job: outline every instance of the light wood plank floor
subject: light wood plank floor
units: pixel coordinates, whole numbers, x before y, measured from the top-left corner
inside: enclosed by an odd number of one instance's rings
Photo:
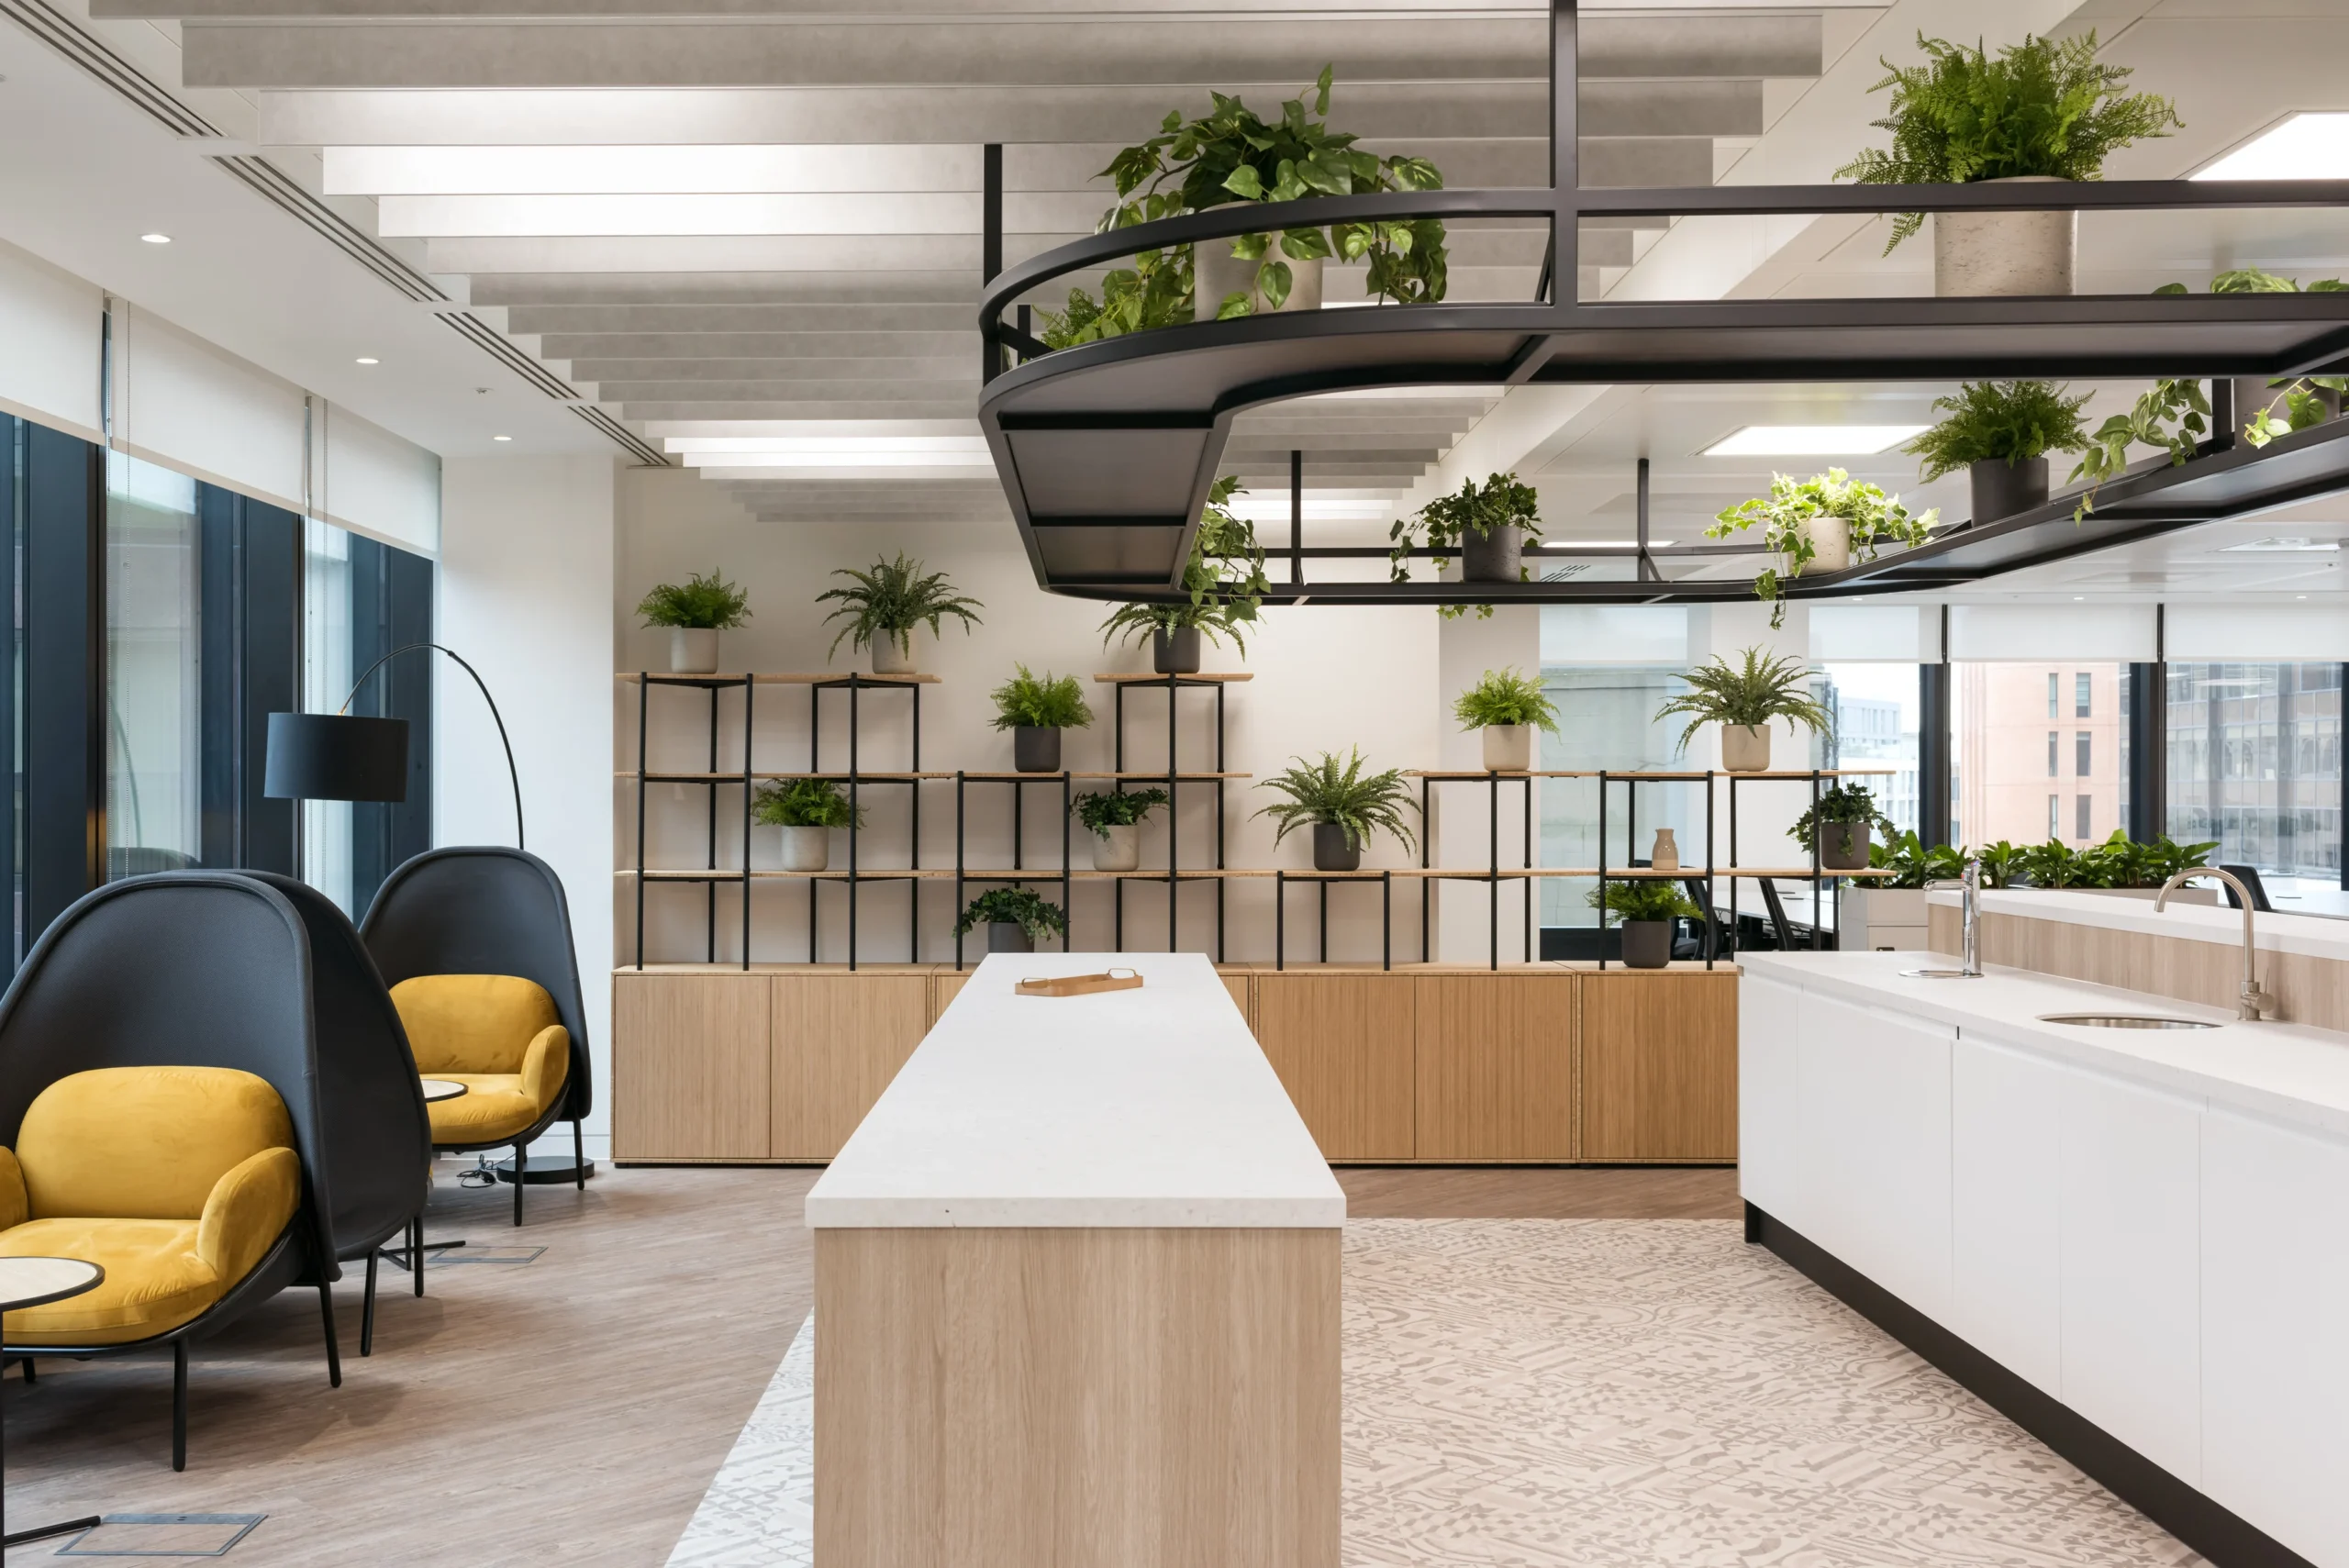
[[[9,1367],[3,1384],[11,1525],[97,1511],[264,1513],[270,1518],[225,1560],[244,1568],[381,1568],[381,1564],[660,1568],[771,1377],[812,1301],[810,1253],[800,1201],[818,1173],[807,1169],[607,1169],[582,1196],[567,1188],[533,1188],[530,1224],[510,1228],[510,1189],[460,1190],[444,1161],[429,1231],[490,1248],[546,1247],[528,1266],[470,1263],[429,1270],[427,1299],[413,1299],[405,1274],[384,1272],[376,1355],[360,1360],[357,1273],[337,1291],[347,1373],[340,1391],[327,1387],[314,1292],[291,1292],[195,1351],[188,1472],[169,1470],[169,1358],[45,1362],[29,1389]],[[1356,1218],[1724,1218],[1737,1214],[1734,1172],[1714,1169],[1370,1168],[1339,1171]],[[7,1552],[9,1565],[52,1558],[54,1540]]]

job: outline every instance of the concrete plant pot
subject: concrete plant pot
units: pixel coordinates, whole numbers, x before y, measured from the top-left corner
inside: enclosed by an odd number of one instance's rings
[[[1998,296],[2068,296],[2076,291],[2076,215],[2069,211],[2021,212],[1941,212],[1932,217],[1936,295],[1944,297]],[[2059,183],[2047,176],[2022,176],[1987,183]]]
[[[2014,516],[2045,504],[2050,496],[2050,469],[2044,455],[2014,464],[1994,459],[1970,463],[1968,473],[1972,496],[1972,521],[1980,523]]]
[[[1465,529],[1458,544],[1463,581],[1470,583],[1512,583],[1521,581],[1523,531],[1503,524],[1482,535],[1473,528]]]
[[[1022,773],[1053,773],[1060,771],[1062,763],[1062,730],[1056,727],[1017,726],[1014,729],[1014,770]]]
[[[1732,773],[1759,773],[1767,771],[1770,764],[1772,735],[1767,726],[1736,726],[1724,724],[1720,728],[1721,760],[1724,770]]]
[[[1488,772],[1528,772],[1531,769],[1535,725],[1488,725],[1481,729],[1483,767]]]
[[[1093,869],[1103,872],[1130,872],[1138,869],[1140,858],[1139,824],[1108,825],[1095,832],[1092,843]]]
[[[782,868],[786,871],[803,873],[820,872],[828,869],[829,831],[826,827],[804,826],[782,826]]]
[[[1200,629],[1195,626],[1152,631],[1152,669],[1159,674],[1196,673],[1201,668],[1202,640]]]
[[[914,673],[916,668],[910,644],[912,633],[907,631],[902,641],[895,635],[885,632],[869,644],[871,668],[874,674],[903,674]]]
[[[1639,969],[1664,969],[1670,963],[1674,922],[1667,920],[1626,920],[1620,925],[1621,957],[1625,967]]]
[[[1194,248],[1196,320],[1206,321],[1216,319],[1222,301],[1236,293],[1247,295],[1252,314],[1273,312],[1256,285],[1258,270],[1264,261],[1280,260],[1289,267],[1292,277],[1291,292],[1275,313],[1318,310],[1323,306],[1324,260],[1299,261],[1280,252],[1277,235],[1270,241],[1265,257],[1259,261],[1242,260],[1230,255],[1232,240],[1229,238],[1201,242]]]
[[[670,628],[670,671],[680,673],[712,673],[718,669],[718,631],[714,628]]]
[[[1793,576],[1807,573],[1815,575],[1843,571],[1853,563],[1849,520],[1839,517],[1818,517],[1805,520],[1800,526],[1813,550],[1813,557],[1798,569],[1790,556],[1780,556],[1781,575]]]
[[[1871,830],[1872,825],[1866,822],[1827,822],[1817,825],[1817,838],[1821,869],[1831,871],[1865,870],[1869,862]]]
[[[1031,953],[1035,951],[1033,942],[1023,927],[1016,921],[994,921],[987,924],[987,952],[992,953]]]
[[[1314,869],[1325,872],[1352,872],[1360,868],[1364,847],[1360,843],[1351,841],[1344,828],[1337,823],[1317,823],[1313,828]]]

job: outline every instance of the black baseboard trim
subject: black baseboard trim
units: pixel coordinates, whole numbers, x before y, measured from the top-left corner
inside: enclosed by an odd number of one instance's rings
[[[1744,1206],[1745,1240],[1765,1247],[2045,1444],[2060,1456],[2221,1568],[2317,1568],[2314,1564],[2038,1388],[1750,1202]]]

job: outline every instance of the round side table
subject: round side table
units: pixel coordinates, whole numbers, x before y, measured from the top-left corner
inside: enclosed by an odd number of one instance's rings
[[[446,1102],[465,1095],[469,1091],[464,1084],[451,1080],[422,1076],[420,1082],[425,1101],[429,1104]]]
[[[10,1311],[45,1305],[87,1293],[105,1281],[105,1272],[100,1265],[84,1260],[51,1257],[0,1257],[0,1311]],[[0,1549],[94,1528],[101,1523],[100,1516],[91,1516],[20,1531],[5,1531],[5,1500],[0,1498]],[[5,1448],[0,1446],[0,1469],[5,1466]]]

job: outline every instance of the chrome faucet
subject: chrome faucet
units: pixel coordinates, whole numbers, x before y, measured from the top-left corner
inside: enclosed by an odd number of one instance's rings
[[[2193,878],[2203,876],[2216,877],[2232,889],[2243,912],[2243,973],[2238,1000],[2238,1018],[2244,1021],[2258,1021],[2276,1006],[2276,998],[2259,985],[2255,972],[2254,912],[2252,894],[2237,877],[2221,868],[2206,867],[2188,869],[2170,877],[2163,885],[2154,901],[2155,912],[2162,912],[2170,893]]]
[[[1983,973],[1979,954],[1980,888],[1982,866],[1976,854],[1966,859],[1961,879],[1962,927],[1961,973],[1965,977],[1981,977]]]

